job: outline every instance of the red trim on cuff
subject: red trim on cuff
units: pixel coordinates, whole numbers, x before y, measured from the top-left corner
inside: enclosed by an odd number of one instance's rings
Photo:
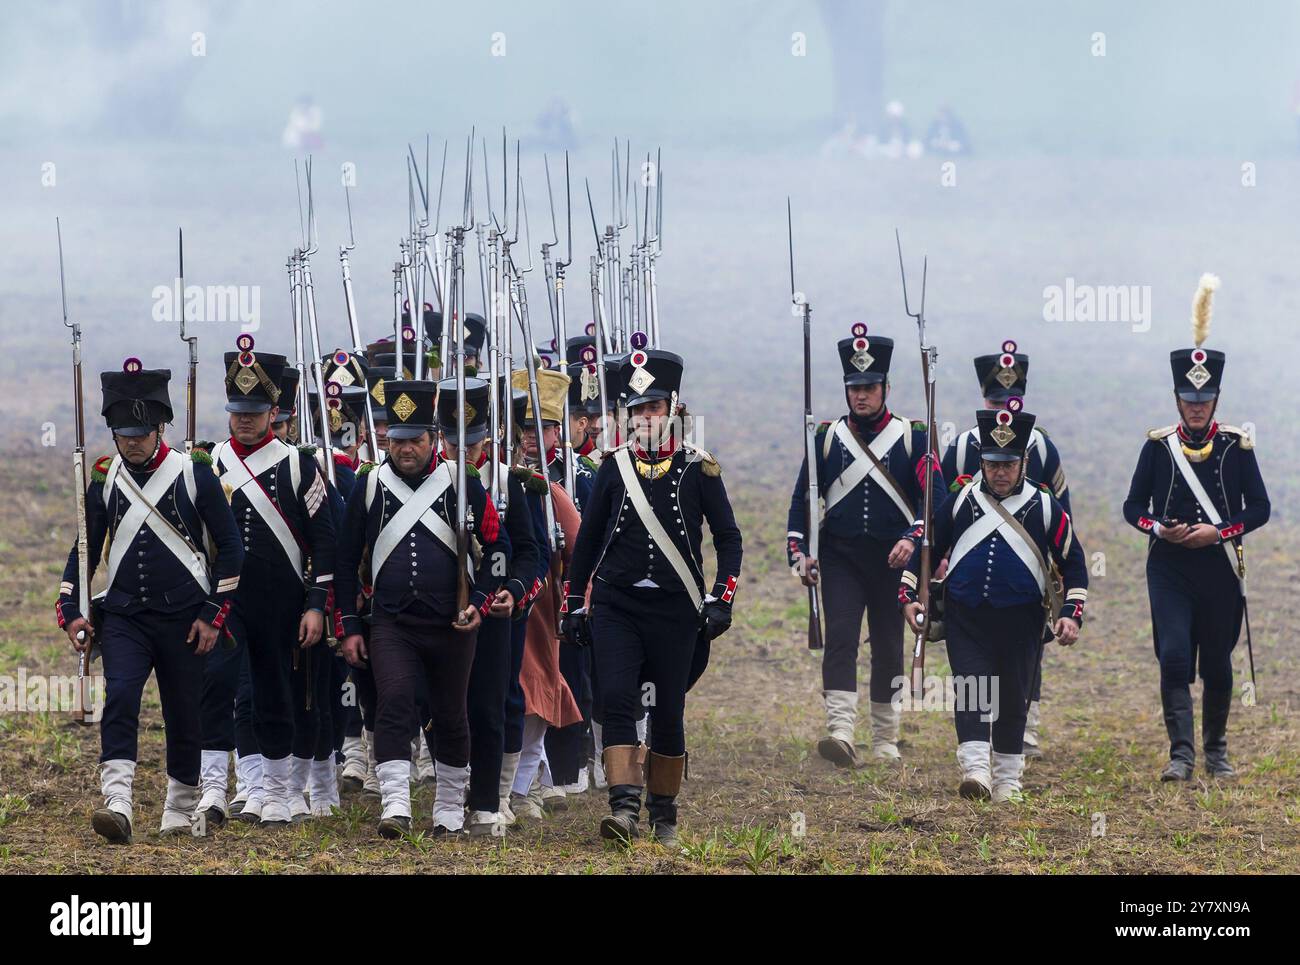
[[[220,629],[223,626],[232,606],[232,601],[226,600],[221,606],[211,625],[216,629]]]
[[[1150,531],[1154,528],[1155,521],[1145,516],[1140,516],[1137,522],[1138,528],[1145,531]]]
[[[62,609],[62,601],[56,601],[55,606],[59,629],[65,628],[66,622]]]
[[[1238,523],[1226,525],[1219,529],[1219,534],[1222,540],[1228,540],[1240,535],[1244,532],[1244,524],[1239,522]]]
[[[723,603],[730,604],[735,594],[738,577],[733,575],[727,578],[726,583],[726,588],[720,598]]]

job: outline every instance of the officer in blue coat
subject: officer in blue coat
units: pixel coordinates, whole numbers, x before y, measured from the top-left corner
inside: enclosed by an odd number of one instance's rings
[[[854,737],[858,701],[857,662],[863,613],[867,615],[871,648],[870,693],[873,756],[882,759],[898,759],[899,711],[893,702],[895,687],[903,672],[903,629],[894,594],[898,573],[908,562],[920,537],[926,479],[936,495],[943,492],[937,457],[927,458],[925,425],[891,413],[887,402],[893,341],[886,337],[868,337],[864,323],[853,325],[850,337],[838,341],[848,413],[816,430],[817,474],[825,505],[820,536],[820,560],[808,558],[808,470],[805,456],[789,504],[787,554],[792,570],[807,585],[822,583],[826,618],[822,676],[829,734],[817,744],[820,755],[838,766],[851,767],[858,763]]]
[[[969,481],[935,510],[932,534],[932,564],[947,557],[947,573],[942,594],[944,627],[957,698],[955,712],[962,797],[1003,802],[1019,796],[1024,763],[1023,738],[1028,702],[1045,622],[1063,646],[1074,644],[1082,623],[1088,582],[1084,551],[1073,531],[1070,516],[1046,487],[1026,478],[1026,451],[1036,418],[1022,411],[1020,399],[1011,399],[1008,408],[976,413],[980,439],[980,477]],[[910,625],[919,632],[923,616],[917,594],[921,555],[917,553],[902,575],[898,590],[899,605]]]
[[[603,460],[581,523],[565,584],[563,634],[570,644],[591,645],[604,697],[604,767],[609,783],[610,814],[601,821],[600,832],[604,839],[626,841],[637,835],[643,788],[655,840],[669,848],[677,844],[677,798],[685,768],[684,706],[686,693],[698,671],[697,655],[730,626],[742,555],[742,542],[718,464],[711,455],[685,440],[677,414],[683,362],[679,355],[661,350],[637,349],[626,358],[619,383],[625,387],[633,437]],[[718,562],[712,591],[706,595],[701,530],[707,520]],[[652,692],[650,750],[639,742],[636,726],[645,693]],[[590,620],[583,597],[589,582],[592,588]]]
[[[1235,776],[1228,759],[1226,731],[1233,690],[1232,652],[1238,641],[1245,609],[1243,536],[1268,522],[1271,507],[1249,433],[1215,420],[1225,364],[1225,353],[1200,347],[1209,332],[1212,293],[1219,282],[1214,276],[1204,276],[1196,298],[1193,320],[1194,347],[1174,350],[1170,357],[1179,422],[1147,433],[1123,508],[1125,520],[1149,537],[1146,568],[1155,650],[1160,666],[1160,694],[1170,745],[1170,760],[1161,774],[1161,781],[1190,781],[1195,761],[1195,733],[1191,687],[1198,669],[1203,682],[1202,734],[1206,773],[1219,779]]]
[[[986,409],[999,410],[1012,397],[1023,399],[1027,388],[1028,355],[1019,351],[1015,341],[1008,339],[1002,343],[1000,353],[974,357],[974,368]],[[1070,496],[1058,450],[1041,425],[1035,425],[1027,451],[1027,479],[1047,484],[1066,512],[1071,512]],[[942,464],[943,474],[951,492],[959,491],[964,484],[979,473],[980,449],[979,431],[977,426],[960,434],[947,449]],[[1039,736],[1042,666],[1041,655],[1034,679],[1025,732],[1025,757],[1042,756]],[[1051,638],[1050,634],[1045,634],[1044,646]]]
[[[205,656],[218,645],[239,580],[243,551],[229,507],[204,451],[185,454],[169,448],[162,432],[173,416],[168,392],[169,370],[145,370],[138,359],[130,358],[121,372],[102,373],[103,414],[113,434],[118,454],[96,461],[86,496],[89,577],[93,576],[107,548],[108,590],[95,607],[97,618],[79,612],[78,549],[74,543],[65,570],[57,607],[58,622],[80,652],[97,632],[104,665],[106,703],[101,720],[101,783],[105,802],[91,817],[94,830],[112,843],[130,843],[132,834],[132,806],[141,693],[151,672],[157,677],[165,726],[168,785],[161,826],[162,834],[188,834],[199,797],[201,742],[199,707]],[[212,558],[205,547],[209,537],[216,550]]]

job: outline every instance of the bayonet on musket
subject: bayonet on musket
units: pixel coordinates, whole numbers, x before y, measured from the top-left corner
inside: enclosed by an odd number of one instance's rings
[[[923,274],[919,309],[916,313],[911,312],[899,234],[896,228],[896,238],[906,313],[917,322],[924,388],[926,397],[926,465],[922,484],[923,490],[922,536],[917,595],[921,610],[922,628],[915,633],[911,670],[912,696],[918,701],[923,697],[925,646],[932,619],[930,599],[933,512],[932,469],[933,450],[937,436],[935,417],[935,403],[937,352],[934,346],[927,343],[925,324],[925,300],[928,269],[928,258],[923,259]]]
[[[84,409],[80,323],[69,321],[68,316],[60,220],[56,218],[59,259],[60,287],[64,326],[70,330],[73,350],[73,376],[75,441],[73,457],[74,495],[77,523],[78,581],[78,612],[89,621],[91,617],[88,528],[86,510],[86,484]],[[89,639],[85,630],[78,633],[79,644],[77,704],[74,708],[79,724],[88,725],[94,722],[91,663],[97,628],[92,626]]]
[[[805,562],[808,579],[812,581],[807,587],[809,612],[807,643],[809,650],[822,650],[823,641],[819,594],[819,560],[820,500],[817,460],[816,425],[813,412],[811,363],[811,309],[809,301],[803,293],[796,290],[795,281],[791,201],[787,198],[787,218],[790,271],[790,290],[792,309],[802,320],[803,340],[804,418],[805,456],[807,466],[807,534],[808,558]]]

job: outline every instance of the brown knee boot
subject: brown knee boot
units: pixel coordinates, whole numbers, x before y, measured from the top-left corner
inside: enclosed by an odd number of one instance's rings
[[[644,785],[645,745],[616,745],[605,747],[603,754],[604,766],[609,787],[610,815],[602,819],[600,827],[601,837],[608,840],[627,842],[636,837],[641,806],[641,796]]]
[[[666,756],[650,752],[647,768],[647,807],[655,840],[666,848],[676,848],[678,844],[677,827],[677,810],[675,799],[679,792],[685,767],[686,755]]]

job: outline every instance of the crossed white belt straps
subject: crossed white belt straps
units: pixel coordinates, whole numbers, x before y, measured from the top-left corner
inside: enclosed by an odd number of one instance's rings
[[[417,524],[423,526],[455,556],[457,552],[456,533],[446,521],[431,508],[440,496],[455,486],[451,463],[443,461],[424,479],[418,488],[412,489],[386,462],[376,470],[368,474],[366,499],[367,511],[372,504],[380,484],[402,507],[381,527],[371,554],[371,578],[376,580],[383,565],[400,542]]]
[[[192,505],[195,501],[195,485],[191,458],[172,449],[165,457],[142,489],[129,476],[121,474],[122,456],[115,455],[107,472],[103,489],[106,507],[114,490],[129,504],[110,546],[108,560],[108,585],[112,586],[118,569],[140,529],[146,525],[167,549],[180,561],[207,594],[212,591],[206,558],[157,510],[157,503],[182,476]]]
[[[230,487],[232,492],[241,492],[274,535],[284,551],[295,573],[303,580],[303,554],[298,542],[281,512],[256,478],[293,455],[291,470],[297,467],[296,450],[277,439],[273,439],[243,460],[225,441],[219,444],[213,454],[223,484]],[[297,473],[293,472],[295,494],[297,490]]]

